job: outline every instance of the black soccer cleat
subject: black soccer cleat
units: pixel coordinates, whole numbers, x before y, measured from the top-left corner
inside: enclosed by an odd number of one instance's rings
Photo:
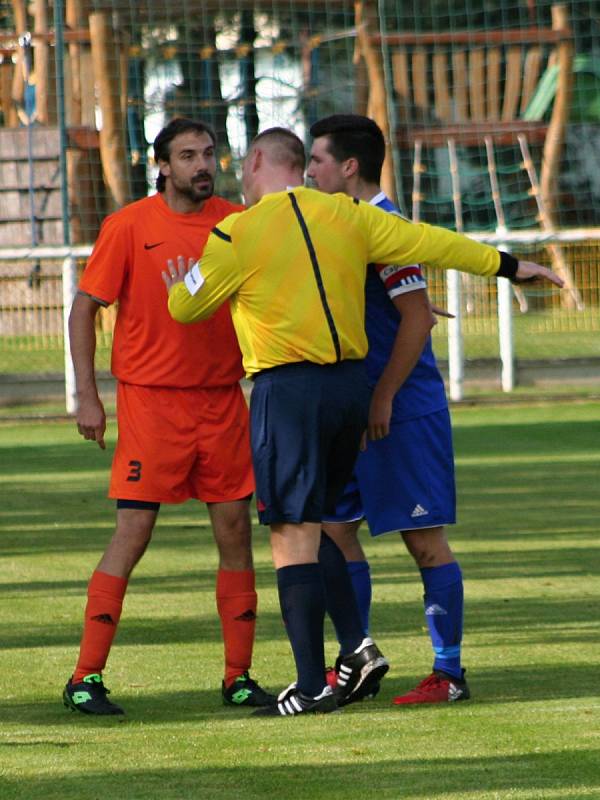
[[[296,683],[292,683],[289,687],[281,692],[277,698],[275,705],[259,709],[253,712],[253,716],[296,716],[302,714],[334,713],[338,707],[335,695],[330,687],[326,686],[320,694],[314,697],[305,694],[297,688]]]
[[[336,697],[339,706],[344,706],[375,694],[379,691],[379,683],[389,669],[389,663],[370,637],[366,637],[353,653],[339,657],[336,663],[337,680]]]
[[[111,692],[104,686],[101,674],[91,674],[84,677],[82,682],[73,684],[71,678],[67,683],[63,692],[63,702],[65,706],[73,711],[78,711],[85,714],[102,716],[115,715],[121,715],[125,713],[122,708],[108,700],[106,695]]]
[[[326,679],[327,683],[335,693],[338,678],[337,671],[341,659],[338,657],[335,667],[326,667]],[[374,699],[380,691],[380,682],[373,684],[368,694],[365,695],[363,699]]]
[[[224,705],[256,707],[266,707],[273,706],[276,701],[275,695],[269,693],[262,689],[257,682],[252,679],[246,671],[241,676],[237,677],[231,685],[226,688],[224,682],[222,684],[222,694]]]

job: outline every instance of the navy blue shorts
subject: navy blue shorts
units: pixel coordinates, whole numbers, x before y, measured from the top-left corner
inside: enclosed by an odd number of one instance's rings
[[[320,522],[327,512],[333,512],[336,503],[351,476],[358,452],[361,437],[367,423],[370,395],[363,361],[347,361],[329,365],[319,365],[307,362],[286,365],[263,371],[255,377],[250,402],[250,431],[259,518],[262,524]]]
[[[353,476],[338,503],[334,514],[328,514],[325,519],[332,522],[345,522],[366,517],[372,535],[442,526],[456,522],[456,501],[452,439],[449,412],[445,409],[422,417],[392,424],[389,435],[383,439],[368,443],[367,449],[359,454]]]

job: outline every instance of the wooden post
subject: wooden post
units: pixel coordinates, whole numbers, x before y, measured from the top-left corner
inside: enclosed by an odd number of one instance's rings
[[[81,62],[82,46],[79,42],[70,42],[68,46],[70,73],[70,89],[68,96],[70,101],[67,110],[67,116],[70,125],[79,126],[83,124],[82,99],[82,66]],[[80,30],[87,26],[88,6],[87,0],[65,0],[65,20],[67,27],[73,30]]]
[[[547,134],[545,141],[540,176],[540,190],[543,203],[547,214],[552,224],[554,223],[554,213],[556,206],[556,190],[561,154],[565,136],[565,130],[569,114],[573,83],[573,42],[567,39],[559,43],[557,49],[558,71],[558,84]],[[554,30],[564,30],[568,28],[568,19],[566,7],[562,5],[554,5],[552,9],[552,26]]]
[[[557,200],[558,179],[562,150],[565,138],[565,131],[569,116],[573,85],[573,42],[568,39],[558,43],[556,56],[558,65],[558,82],[549,125],[544,145],[540,174],[539,191],[539,206],[541,226],[550,229],[555,229],[556,225],[555,215]],[[561,295],[565,307],[579,310],[583,309],[583,302],[561,246],[553,243],[548,249],[552,259],[552,267],[565,281],[566,292]],[[566,5],[553,5],[552,10],[552,26],[555,31],[569,29]]]
[[[4,118],[4,127],[10,128],[17,127],[19,123],[17,112],[12,100],[12,93],[13,75],[15,67],[10,60],[4,60],[0,65],[0,106],[2,110]]]
[[[89,79],[92,69],[90,47],[87,42],[71,41],[68,45],[69,82],[65,92],[67,104],[67,118],[70,126],[95,126],[95,105],[94,82]],[[68,29],[75,30],[83,30],[88,27],[89,7],[89,0],[65,0],[65,21]],[[86,80],[82,80],[82,76],[86,76]]]
[[[25,90],[24,77],[24,69],[22,48],[18,46],[16,64],[12,79],[12,89],[11,93],[12,101],[15,106],[22,106],[24,102],[24,94]],[[25,0],[12,0],[16,36],[20,36],[28,30]]]
[[[70,146],[67,152],[67,177],[69,201],[71,212],[71,236],[74,243],[86,241],[89,237],[87,221],[95,199],[85,194],[91,184],[89,173],[90,153]],[[85,108],[82,75],[86,74],[85,65],[90,66],[89,45],[71,41],[68,45],[68,77],[65,81],[65,95],[66,115],[69,126],[77,127],[85,125],[95,126],[95,118]],[[84,0],[65,0],[65,22],[68,29],[81,30],[87,27],[88,3]],[[88,71],[88,80],[84,82],[88,87],[88,93],[93,91],[93,80],[89,79]]]
[[[565,282],[566,291],[560,294],[565,307],[580,310],[584,308],[583,302],[564,254],[562,246],[557,243],[553,243],[546,246],[552,260],[552,268]],[[538,211],[538,216],[542,229],[549,231],[555,231],[554,219],[547,211],[542,194],[525,135],[519,134],[518,139],[523,159],[523,168],[527,171],[531,187],[531,193],[537,205]]]
[[[367,114],[369,94],[369,86],[368,75],[365,62],[359,47],[358,43],[355,43],[353,58],[355,81],[355,104],[356,112],[364,116]]]
[[[119,83],[120,109],[122,117],[125,122],[125,129],[126,125],[128,106],[128,83],[129,61],[129,35],[126,33],[121,33],[119,37],[118,48],[118,67],[119,71],[118,75]]]
[[[355,22],[357,30],[357,40],[365,63],[369,85],[369,92],[368,115],[374,119],[382,130],[386,143],[386,155],[382,170],[381,185],[384,192],[392,199],[396,200],[396,191],[391,151],[390,128],[387,111],[387,101],[382,57],[380,51],[372,45],[371,40],[372,33],[378,26],[378,17],[372,0],[356,0],[354,5],[355,13]]]
[[[49,125],[49,101],[50,59],[50,50],[47,38],[48,30],[48,7],[47,0],[33,0],[34,33],[43,34],[43,38],[35,38],[33,42],[34,52],[35,93],[36,101],[36,121],[43,125]],[[53,119],[57,115],[53,114]]]
[[[100,132],[100,154],[106,183],[109,188],[114,203],[118,208],[130,201],[129,189],[130,183],[128,177],[129,173],[125,143],[125,120],[121,111],[118,46],[105,14],[101,12],[90,14],[89,19],[92,59],[94,78],[98,91],[100,108],[102,115],[102,128]]]

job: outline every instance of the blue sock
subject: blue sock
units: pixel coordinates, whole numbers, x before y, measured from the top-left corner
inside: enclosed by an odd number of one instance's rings
[[[369,621],[372,593],[369,564],[367,560],[361,561],[353,561],[347,562],[347,565],[357,602],[363,628],[363,633],[365,637],[369,635]]]
[[[446,565],[420,569],[424,587],[424,603],[426,619],[434,653],[433,670],[441,670],[457,678],[462,678],[461,661],[461,646],[463,623],[463,589],[462,574],[457,561]]]
[[[352,653],[360,644],[364,637],[361,619],[346,560],[336,543],[322,531],[319,552],[319,561],[322,571],[326,600],[326,609],[333,623],[340,646],[342,654]]]
[[[325,595],[320,565],[318,563],[296,564],[276,569],[280,605],[289,640],[291,644],[297,670],[297,685],[302,692],[313,697],[319,694],[325,686],[324,634],[323,630],[325,611]]]

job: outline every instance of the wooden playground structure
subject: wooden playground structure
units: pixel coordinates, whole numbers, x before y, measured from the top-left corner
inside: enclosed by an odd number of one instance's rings
[[[495,148],[510,141],[518,145],[540,229],[551,232],[556,228],[555,198],[572,88],[573,39],[564,5],[553,6],[550,26],[500,30],[417,33],[383,30],[376,0],[336,0],[328,5],[350,9],[354,17],[355,110],[373,117],[383,130],[389,145],[382,181],[387,194],[396,197],[398,153],[410,151],[412,162],[412,216],[421,219],[424,167],[422,155],[427,148],[447,148],[450,156],[456,229],[462,229],[460,176],[456,167],[456,147],[485,146],[498,230],[507,226],[495,179]],[[93,241],[104,214],[134,199],[132,173],[137,168],[127,148],[128,107],[133,103],[143,108],[143,97],[134,98],[128,85],[128,66],[131,59],[145,57],[131,26],[115,26],[110,15],[116,4],[95,3],[91,12],[89,0],[64,0],[64,29],[58,33],[50,14],[49,0],[12,0],[15,31],[0,34],[0,102],[5,126],[0,129],[0,178],[10,174],[12,160],[25,161],[28,146],[30,158],[48,162],[46,174],[38,172],[33,194],[59,192],[56,169],[51,176],[51,163],[58,163],[60,147],[66,148],[66,172],[72,243]],[[26,168],[21,169],[0,193],[0,245],[14,243],[15,218],[27,216],[16,209],[14,199],[26,186]],[[549,119],[527,119],[528,104],[545,70],[556,70],[556,91]],[[579,308],[581,301],[560,245],[548,246],[555,270],[567,280],[569,303]],[[326,41],[326,34],[313,36],[300,43],[306,92],[311,90],[310,54]],[[55,214],[54,222],[39,220],[39,242],[62,242]],[[35,95],[35,121],[28,119],[28,95],[32,85]],[[199,47],[197,58],[210,59],[216,54],[210,47]],[[530,147],[542,148],[539,171],[534,165]],[[63,74],[63,98],[57,97],[57,64]],[[64,140],[59,135],[61,101],[66,123]],[[35,244],[23,223],[19,241]],[[203,10],[217,10],[217,0],[202,2]],[[6,225],[12,221],[13,241],[9,242]],[[138,11],[140,26],[146,12],[142,3]],[[177,13],[177,1],[169,7],[169,14]],[[255,3],[244,2],[240,5],[252,9]],[[45,205],[56,210],[57,201]]]

